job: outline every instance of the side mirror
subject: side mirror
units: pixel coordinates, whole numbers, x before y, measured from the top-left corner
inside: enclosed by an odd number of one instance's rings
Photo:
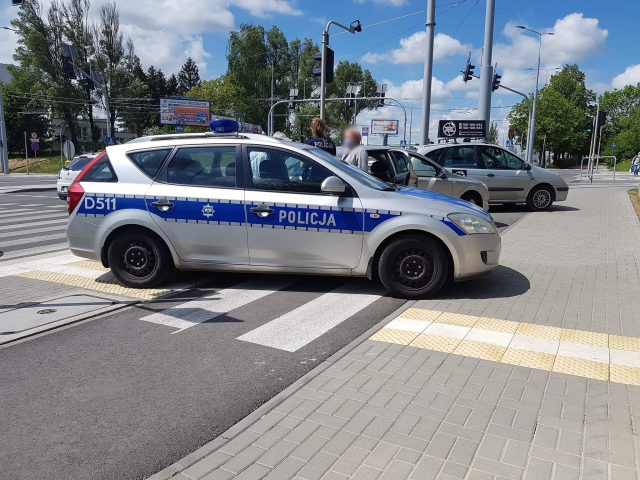
[[[532,168],[531,164],[527,163],[525,163],[523,169],[523,170],[528,171],[530,171]]]
[[[339,194],[344,194],[346,191],[346,186],[344,182],[340,178],[336,176],[329,176],[322,182],[321,187],[321,191],[326,193]]]
[[[446,180],[448,177],[445,171],[443,170],[439,173],[438,177],[443,180]]]

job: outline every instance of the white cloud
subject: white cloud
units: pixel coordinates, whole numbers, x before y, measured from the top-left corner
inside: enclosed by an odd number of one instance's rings
[[[169,74],[177,72],[188,56],[192,57],[201,70],[201,75],[206,78],[207,61],[210,57],[204,46],[204,36],[210,34],[225,34],[234,28],[235,24],[233,9],[247,10],[251,15],[262,18],[274,15],[302,15],[301,11],[294,6],[297,1],[285,0],[182,0],[178,2],[174,0],[115,0],[120,16],[120,22],[123,33],[134,41],[136,51],[145,66],[154,65],[161,68]],[[0,29],[0,62],[10,62],[16,44],[13,32]],[[0,24],[7,25],[16,14],[17,9],[13,6],[0,11]],[[94,0],[91,12],[92,19],[97,20],[99,16],[99,9],[107,0]],[[52,0],[43,0],[45,13]]]
[[[612,81],[612,86],[617,89],[623,88],[628,85],[637,85],[640,81],[640,64],[627,67],[625,71],[614,77]]]
[[[388,85],[387,96],[391,98],[395,98],[399,100],[407,99],[414,100],[418,100],[422,98],[423,86],[423,79],[419,79],[415,80],[409,80],[399,85],[397,85],[387,79],[382,82]],[[432,95],[432,102],[441,102],[450,99],[451,95],[444,82],[433,76],[432,81],[432,87],[431,91]]]
[[[400,47],[386,52],[378,53],[366,53],[363,57],[363,62],[370,63],[388,62],[396,64],[411,63],[423,63],[426,46],[426,32],[417,32],[400,40]],[[463,44],[458,40],[444,33],[436,33],[434,40],[434,61],[437,62],[442,60],[447,57],[462,54],[466,54],[471,48],[467,45]]]

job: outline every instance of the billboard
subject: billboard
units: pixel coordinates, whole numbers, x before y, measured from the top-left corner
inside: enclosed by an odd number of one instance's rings
[[[370,135],[384,135],[397,136],[399,132],[399,120],[387,120],[375,119],[371,121]]]
[[[439,138],[482,138],[486,137],[486,125],[484,121],[478,120],[439,120],[438,135]]]
[[[210,122],[210,103],[207,101],[183,99],[179,98],[160,98],[160,124],[165,125],[188,126],[209,126]]]

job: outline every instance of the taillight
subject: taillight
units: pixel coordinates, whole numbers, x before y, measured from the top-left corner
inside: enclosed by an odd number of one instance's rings
[[[80,183],[80,182],[88,170],[92,168],[97,161],[101,159],[107,152],[103,151],[88,163],[76,177],[72,184],[69,187],[67,193],[68,214],[71,215],[82,199],[84,194],[84,190]]]

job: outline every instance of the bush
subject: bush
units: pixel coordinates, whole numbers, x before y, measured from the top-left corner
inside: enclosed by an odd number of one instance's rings
[[[554,159],[553,166],[556,168],[564,169],[567,168],[571,168],[580,164],[580,159],[574,157],[570,157],[568,158],[558,158]]]

